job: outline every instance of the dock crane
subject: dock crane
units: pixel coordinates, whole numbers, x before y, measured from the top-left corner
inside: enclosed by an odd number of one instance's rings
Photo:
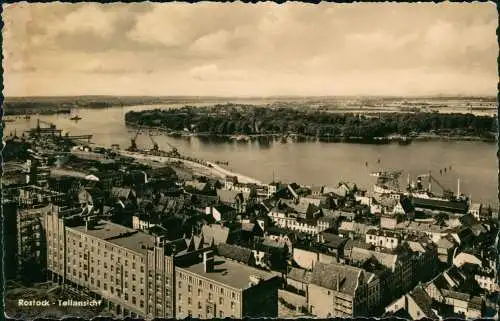
[[[152,133],[148,133],[148,135],[153,144],[153,152],[156,154],[158,154],[159,150],[159,147],[155,140],[153,138],[151,134]]]
[[[138,136],[140,133],[140,128],[139,128],[136,133],[134,137],[132,138],[131,139],[131,144],[129,148],[128,147],[128,151],[133,151],[131,152],[137,151],[137,149],[136,140]]]
[[[432,182],[436,183],[441,189],[443,191],[443,195],[446,197],[453,197],[453,191],[445,187],[429,172],[429,173],[424,174],[417,176],[417,183],[418,181],[421,185],[422,179],[422,178],[427,177],[428,179],[428,192],[431,192],[432,186]]]
[[[171,148],[172,149],[171,154],[175,157],[180,156],[180,153],[179,153],[177,148],[171,144],[167,142],[167,143]]]

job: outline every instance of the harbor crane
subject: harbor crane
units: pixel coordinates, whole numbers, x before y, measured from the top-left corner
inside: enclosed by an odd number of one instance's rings
[[[432,188],[432,182],[433,182],[440,187],[442,191],[444,196],[453,197],[453,191],[445,187],[429,172],[429,173],[424,174],[417,176],[417,182],[422,183],[422,179],[426,177],[428,178],[428,192],[431,192]]]
[[[180,153],[179,153],[177,148],[171,144],[167,142],[167,143],[171,148],[172,149],[171,152],[172,156],[176,157],[180,156]]]
[[[153,138],[151,134],[152,133],[148,133],[148,135],[153,144],[153,151],[156,153],[160,152],[159,151],[159,147],[155,140]]]
[[[128,147],[128,151],[133,151],[131,152],[137,151],[137,149],[136,140],[138,136],[140,133],[140,128],[139,128],[136,133],[134,137],[132,138],[131,139],[131,144],[129,148]]]

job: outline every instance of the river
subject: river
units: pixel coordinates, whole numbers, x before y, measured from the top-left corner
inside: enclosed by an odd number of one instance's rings
[[[416,142],[403,146],[395,144],[385,145],[374,145],[310,142],[290,143],[254,141],[249,143],[235,143],[207,141],[195,137],[177,138],[162,136],[153,136],[161,149],[168,150],[171,143],[183,154],[212,161],[229,161],[229,169],[264,182],[271,182],[273,178],[287,182],[293,181],[308,185],[335,185],[342,180],[356,183],[359,187],[370,189],[375,179],[369,176],[369,172],[384,169],[400,169],[405,171],[401,178],[401,186],[405,184],[408,173],[413,177],[430,172],[445,187],[457,192],[457,181],[459,177],[461,192],[471,196],[473,202],[480,202],[494,205],[498,205],[498,176],[497,145],[483,142],[446,142],[442,141]],[[159,106],[130,106],[104,109],[80,109],[79,114],[82,119],[77,122],[70,120],[67,115],[53,115],[39,116],[40,120],[53,123],[65,131],[73,135],[84,134],[94,134],[93,142],[99,145],[119,144],[121,148],[127,148],[130,144],[130,139],[136,132],[125,126],[124,117],[127,112],[159,108]],[[36,116],[29,120],[17,119],[13,122],[7,122],[4,132],[7,135],[16,129],[18,134],[22,131],[37,125]],[[152,147],[152,143],[147,134],[139,134],[137,141],[138,147],[147,149]],[[447,167],[447,172],[441,175],[439,171]],[[440,193],[440,188],[434,184],[433,189]],[[203,103],[190,105],[208,105]]]

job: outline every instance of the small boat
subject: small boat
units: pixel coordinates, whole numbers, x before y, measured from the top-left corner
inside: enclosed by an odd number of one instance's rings
[[[82,119],[77,113],[72,111],[70,115],[70,118],[68,119],[75,121],[81,120]]]

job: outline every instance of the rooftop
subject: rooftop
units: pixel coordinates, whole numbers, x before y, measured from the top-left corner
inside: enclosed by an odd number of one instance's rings
[[[154,246],[154,237],[145,233],[141,232],[107,221],[101,221],[95,226],[88,229],[84,225],[73,227],[71,228],[84,234],[92,236],[99,239],[108,241],[109,242],[128,249],[138,253],[145,253],[148,251],[141,245]]]
[[[214,271],[207,273],[204,270],[204,263],[202,262],[187,267],[183,267],[178,270],[182,271],[183,270],[203,277],[236,289],[243,290],[251,287],[250,282],[250,277],[253,276],[260,277],[260,280],[267,281],[277,276],[271,273],[264,271],[218,256],[214,256]]]

